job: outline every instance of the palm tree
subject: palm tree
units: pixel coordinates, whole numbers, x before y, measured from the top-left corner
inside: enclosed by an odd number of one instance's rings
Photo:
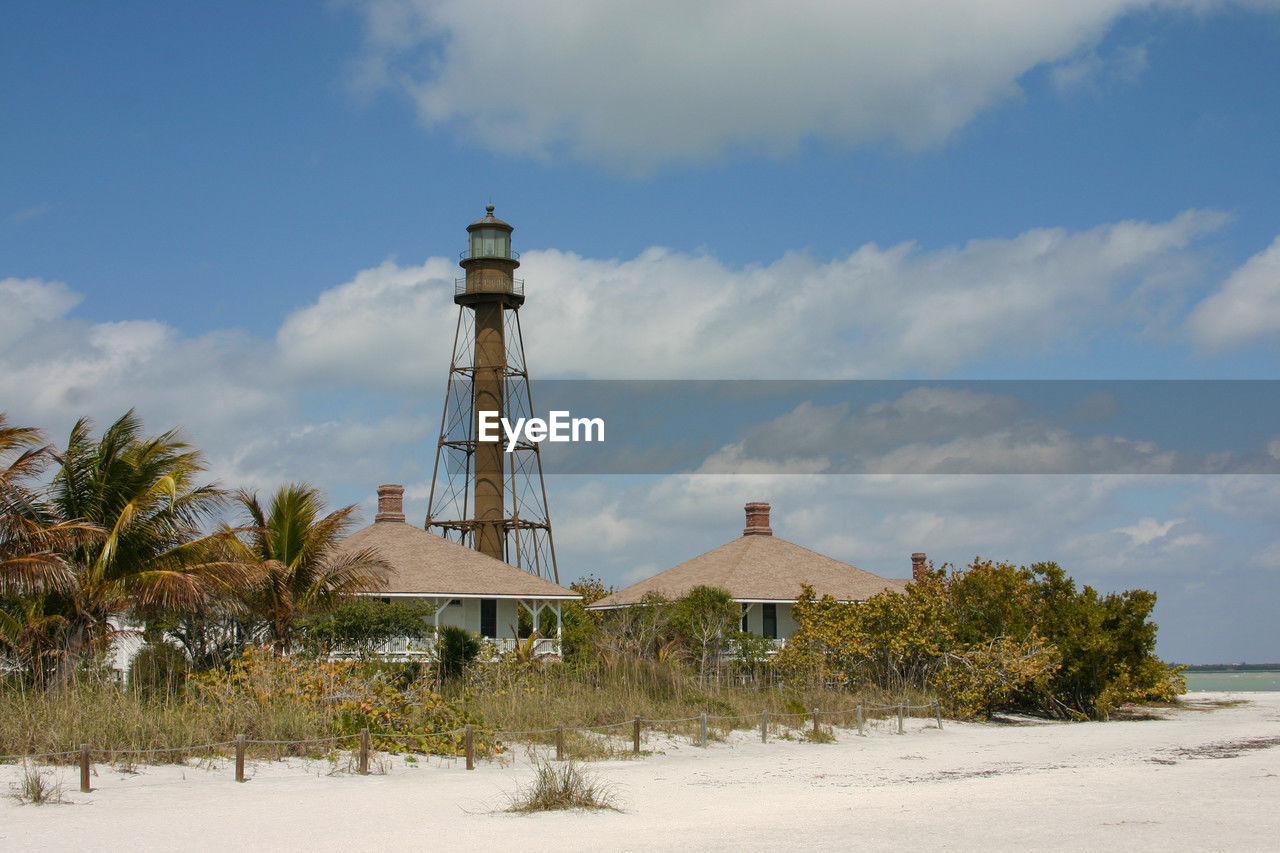
[[[50,448],[44,444],[41,433],[34,428],[10,426],[5,413],[0,413],[0,653],[23,672],[35,686],[44,686],[62,647],[66,620],[58,613],[46,612],[47,595],[64,592],[73,586],[73,572],[60,552],[101,537],[101,530],[88,523],[60,519],[33,483],[50,462]]]
[[[61,519],[30,484],[39,477],[50,461],[50,448],[42,443],[42,434],[35,428],[10,426],[5,413],[0,413],[0,598],[25,596],[67,588],[72,580],[70,568],[59,552],[80,542],[92,541],[100,532],[94,525]]]
[[[65,554],[71,570],[71,583],[54,597],[66,621],[65,657],[58,681],[64,684],[88,646],[108,639],[115,630],[112,620],[124,616],[143,618],[157,613],[194,613],[246,582],[249,573],[243,565],[216,558],[217,536],[202,535],[202,528],[216,516],[225,502],[225,494],[213,485],[196,483],[204,468],[202,454],[181,440],[176,429],[151,438],[143,437],[141,420],[130,410],[93,440],[91,421],[82,418],[72,429],[65,451],[52,454],[58,465],[50,490],[50,502],[61,517],[90,521],[104,532],[97,541],[76,544]]]
[[[58,613],[46,613],[46,599],[44,595],[36,594],[9,601],[0,610],[0,651],[9,661],[18,665],[30,683],[39,688],[43,688],[57,669],[61,658],[66,619]]]
[[[356,508],[353,504],[324,515],[324,502],[319,490],[303,482],[281,486],[265,510],[254,492],[240,491],[236,496],[248,518],[240,538],[225,540],[231,548],[228,558],[256,567],[257,581],[243,590],[242,599],[248,611],[263,622],[277,654],[284,654],[290,647],[297,619],[310,612],[332,610],[349,594],[370,589],[382,582],[389,565],[371,549],[346,550],[339,547],[340,540],[353,525]]]

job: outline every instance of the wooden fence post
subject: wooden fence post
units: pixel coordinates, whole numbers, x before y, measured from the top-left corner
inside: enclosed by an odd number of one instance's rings
[[[474,761],[474,732],[472,724],[467,724],[465,728],[464,743],[465,748],[466,766],[466,770],[474,770],[475,766]]]
[[[905,703],[900,702],[898,706],[898,734],[903,734],[904,732]]]
[[[641,734],[641,718],[638,714],[634,719],[633,730],[633,753],[639,754],[640,750]]]
[[[767,742],[768,722],[768,713],[767,709],[761,712],[760,730],[761,740],[762,744]]]
[[[91,791],[90,774],[90,749],[89,744],[85,743],[80,745],[80,791],[86,793]]]
[[[819,709],[815,707],[813,710],[812,715],[813,733],[815,738],[820,734],[819,715]]]
[[[857,727],[859,736],[865,736],[864,719],[863,705],[860,702],[857,707]]]
[[[708,741],[707,715],[704,711],[700,716],[700,746],[706,749]]]
[[[564,729],[563,725],[557,726],[556,737],[556,761],[564,761]]]
[[[235,781],[241,783],[245,782],[245,764],[246,742],[246,735],[242,734],[238,734],[235,739]]]
[[[940,710],[940,703],[938,699],[934,699],[934,704],[938,729],[940,730],[943,728],[941,711]]]
[[[368,775],[368,771],[370,747],[370,740],[369,729],[365,726],[360,733],[359,760],[359,773],[362,775]]]

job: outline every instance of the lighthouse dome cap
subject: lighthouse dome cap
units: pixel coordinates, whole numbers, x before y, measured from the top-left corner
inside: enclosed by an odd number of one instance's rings
[[[496,217],[494,214],[495,206],[491,203],[486,205],[486,216],[474,222],[467,227],[468,231],[483,227],[496,227],[510,231],[514,231],[513,226]]]

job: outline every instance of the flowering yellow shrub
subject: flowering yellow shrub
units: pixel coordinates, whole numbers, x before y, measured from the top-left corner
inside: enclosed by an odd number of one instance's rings
[[[496,738],[484,732],[479,721],[435,692],[432,680],[415,676],[411,670],[400,672],[381,664],[357,661],[338,661],[273,656],[269,649],[250,648],[227,669],[190,676],[187,687],[187,701],[241,707],[248,718],[260,717],[263,710],[271,708],[274,716],[290,712],[323,717],[332,736],[355,734],[368,727],[375,749],[393,752],[411,751],[438,754],[459,754],[463,748],[463,729],[468,723],[474,725],[476,750],[480,755],[502,751]]]
[[[1034,632],[1023,641],[1000,637],[945,654],[943,664],[931,681],[948,713],[958,718],[969,719],[982,715],[989,717],[995,710],[1010,706],[1019,692],[1033,689],[1043,691],[1057,667],[1053,647],[1047,644]]]

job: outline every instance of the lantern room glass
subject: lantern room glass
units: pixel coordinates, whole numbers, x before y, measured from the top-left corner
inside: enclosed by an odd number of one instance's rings
[[[510,258],[510,233],[502,229],[494,228],[477,228],[470,233],[470,258],[487,257]]]

